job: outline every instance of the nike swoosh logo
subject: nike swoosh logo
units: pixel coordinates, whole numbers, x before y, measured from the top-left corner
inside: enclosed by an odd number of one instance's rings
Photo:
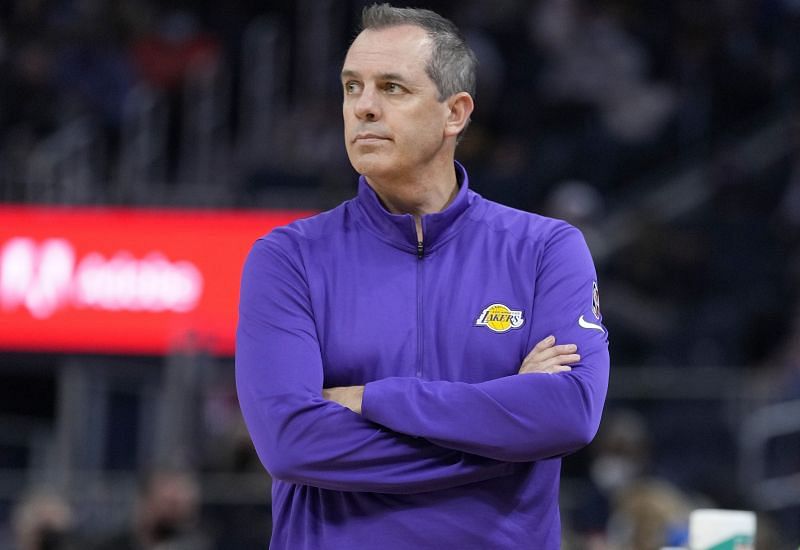
[[[602,326],[598,324],[593,323],[586,321],[583,315],[581,315],[578,321],[579,326],[583,328],[590,329],[594,329],[598,330],[603,333],[605,332]]]

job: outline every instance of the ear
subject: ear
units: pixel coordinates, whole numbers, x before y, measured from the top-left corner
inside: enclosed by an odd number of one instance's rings
[[[445,126],[445,136],[458,136],[468,123],[471,115],[474,109],[474,101],[470,94],[466,92],[459,92],[451,96],[446,100],[449,111]]]

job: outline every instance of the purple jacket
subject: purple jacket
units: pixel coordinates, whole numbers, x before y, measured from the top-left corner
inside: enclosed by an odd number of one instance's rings
[[[597,432],[607,388],[609,364],[607,331],[601,325],[594,265],[580,232],[566,223],[498,205],[469,190],[466,172],[457,164],[461,190],[445,211],[423,216],[424,247],[418,246],[412,215],[390,215],[362,177],[357,197],[332,210],[275,230],[256,242],[246,262],[242,282],[236,358],[237,387],[242,410],[261,462],[273,477],[273,549],[521,549],[549,550],[560,547],[558,496],[561,457],[586,445]],[[516,375],[525,354],[550,333],[561,343],[576,343],[582,358],[570,373]],[[366,384],[362,416],[321,397],[322,387]]]

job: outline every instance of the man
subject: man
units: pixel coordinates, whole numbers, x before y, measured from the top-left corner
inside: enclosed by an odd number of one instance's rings
[[[601,323],[593,263],[580,233],[566,223],[514,210],[486,200],[469,190],[466,170],[454,160],[456,144],[473,110],[475,59],[452,23],[427,10],[395,9],[385,4],[364,9],[363,29],[349,48],[342,71],[344,131],[349,160],[361,175],[357,197],[330,211],[274,231],[256,243],[244,267],[237,339],[237,384],[242,410],[259,456],[273,478],[273,549],[419,548],[554,549],[561,543],[558,504],[560,457],[589,443],[597,429],[606,393],[609,363],[606,332]]]

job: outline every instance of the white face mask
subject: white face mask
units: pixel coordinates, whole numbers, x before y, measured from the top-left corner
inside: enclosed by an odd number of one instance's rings
[[[615,455],[600,456],[594,460],[591,466],[590,471],[591,478],[600,489],[608,493],[614,492],[622,488],[639,475],[641,469],[638,463],[628,458]]]

